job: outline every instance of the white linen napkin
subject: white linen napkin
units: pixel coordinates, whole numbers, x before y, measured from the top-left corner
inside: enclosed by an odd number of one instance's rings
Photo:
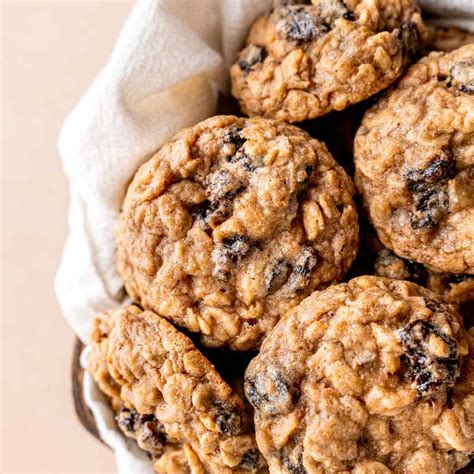
[[[122,306],[125,296],[114,263],[114,226],[128,183],[137,169],[178,130],[215,114],[218,90],[225,90],[228,85],[228,69],[236,53],[242,45],[251,22],[260,14],[270,8],[273,0],[138,0],[121,33],[109,61],[66,120],[60,134],[59,149],[65,171],[70,183],[69,235],[55,282],[56,293],[64,314],[75,332],[83,342],[87,342],[92,318],[97,312]],[[85,398],[95,417],[102,439],[114,449],[119,473],[152,473],[151,464],[135,444],[118,433],[108,404],[87,373],[84,380]],[[474,31],[474,0],[422,0],[421,4],[432,13],[441,13],[440,23],[454,24]]]
[[[423,12],[434,16],[427,19],[429,23],[441,26],[455,26],[459,28],[467,30],[474,33],[474,0],[418,0],[418,4],[422,7]]]

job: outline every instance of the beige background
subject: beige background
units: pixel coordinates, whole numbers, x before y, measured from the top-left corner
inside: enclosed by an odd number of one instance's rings
[[[53,278],[67,233],[67,183],[63,174],[56,146],[57,137],[62,121],[107,59],[119,30],[131,7],[131,2],[103,1],[18,1],[6,2],[1,0],[1,37],[2,83],[1,87],[2,223],[2,308],[1,347],[2,351],[1,392],[1,472],[114,472],[113,454],[89,435],[76,420],[70,392],[70,359],[73,343],[73,334],[62,317],[53,292]]]

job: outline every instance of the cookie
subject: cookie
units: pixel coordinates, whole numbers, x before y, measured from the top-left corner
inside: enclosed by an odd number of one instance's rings
[[[239,100],[242,110],[250,116],[258,115],[291,122],[297,122],[314,118],[334,110],[342,110],[373,95],[394,82],[417,53],[426,33],[418,8],[412,0],[313,0],[312,4],[292,4],[277,6],[267,15],[258,18],[251,28],[245,47],[238,55],[236,62],[231,68],[232,94]]]
[[[179,133],[137,172],[127,192],[117,230],[117,264],[128,294],[144,308],[151,309],[189,331],[202,334],[204,344],[212,347],[225,346],[240,350],[256,348],[282,315],[313,291],[341,280],[354,258],[358,243],[358,217],[352,197],[354,191],[351,179],[334,160],[324,145],[294,126],[261,118],[246,119],[233,116],[216,116]]]
[[[456,27],[444,27],[433,25],[428,25],[427,28],[428,35],[427,48],[429,50],[449,52],[459,48],[465,45],[474,43],[474,34]]]
[[[246,395],[255,408],[255,423],[258,446],[269,464],[270,473],[332,473],[336,472],[404,474],[451,473],[468,464],[474,450],[474,358],[457,311],[440,296],[413,283],[370,276],[363,276],[312,294],[280,321],[263,343],[259,355],[250,363],[245,376]]]
[[[367,112],[356,135],[354,150],[356,184],[363,197],[365,207],[382,243],[398,256],[426,265],[439,272],[474,274],[474,45],[468,45],[449,53],[432,53],[411,67],[398,84]]]
[[[137,440],[139,445],[150,453],[154,461],[157,472],[172,472],[180,466],[187,466],[188,472],[231,473],[242,473],[255,472],[264,464],[255,443],[252,422],[241,399],[222,379],[207,359],[198,351],[189,338],[179,332],[169,322],[150,311],[144,311],[136,306],[128,306],[118,310],[100,315],[94,320],[91,341],[92,350],[89,358],[89,370],[101,389],[105,389],[104,374],[106,370],[113,382],[113,390],[106,390],[107,394],[112,393],[112,399],[121,403],[117,417],[118,425],[126,435]]]
[[[141,449],[145,450],[152,460],[157,474],[187,474],[191,472],[198,473],[202,470],[202,463],[196,461],[196,457],[190,446],[185,444],[172,442],[166,435],[165,429],[153,414],[141,414],[134,408],[127,408],[121,397],[121,385],[112,378],[107,365],[107,351],[99,345],[103,337],[109,333],[108,325],[102,325],[98,317],[93,323],[91,354],[88,360],[88,369],[101,390],[107,397],[116,415],[117,425],[124,435],[135,440]],[[104,314],[101,319],[106,318],[108,314]]]

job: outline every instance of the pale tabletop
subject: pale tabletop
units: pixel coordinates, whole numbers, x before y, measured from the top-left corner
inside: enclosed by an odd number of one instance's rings
[[[2,114],[1,125],[2,165],[2,325],[0,345],[2,349],[1,394],[1,472],[86,473],[115,471],[113,453],[90,435],[77,421],[71,394],[70,365],[73,348],[73,334],[62,317],[53,292],[53,279],[67,234],[67,186],[57,151],[57,137],[62,121],[108,58],[117,35],[131,7],[131,2],[103,1],[18,1],[1,1]]]

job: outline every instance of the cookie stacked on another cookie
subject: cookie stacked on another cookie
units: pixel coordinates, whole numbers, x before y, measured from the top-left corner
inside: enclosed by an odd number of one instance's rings
[[[156,471],[163,474],[193,472],[237,473],[256,472],[265,464],[256,446],[253,431],[253,424],[242,400],[222,379],[209,362],[196,348],[190,340],[162,318],[150,311],[144,311],[136,306],[128,306],[119,310],[101,314],[94,321],[91,342],[92,349],[88,362],[88,369],[103,392],[108,395],[117,414],[118,425],[126,435],[135,439],[153,458]]]
[[[310,2],[285,2],[257,20],[252,27],[247,40],[247,45],[241,52],[231,70],[232,92],[239,102],[243,111],[249,115],[258,115],[293,122],[314,118],[334,110],[342,110],[373,95],[387,87],[396,80],[418,52],[427,34],[417,6],[412,0],[314,0]]]

